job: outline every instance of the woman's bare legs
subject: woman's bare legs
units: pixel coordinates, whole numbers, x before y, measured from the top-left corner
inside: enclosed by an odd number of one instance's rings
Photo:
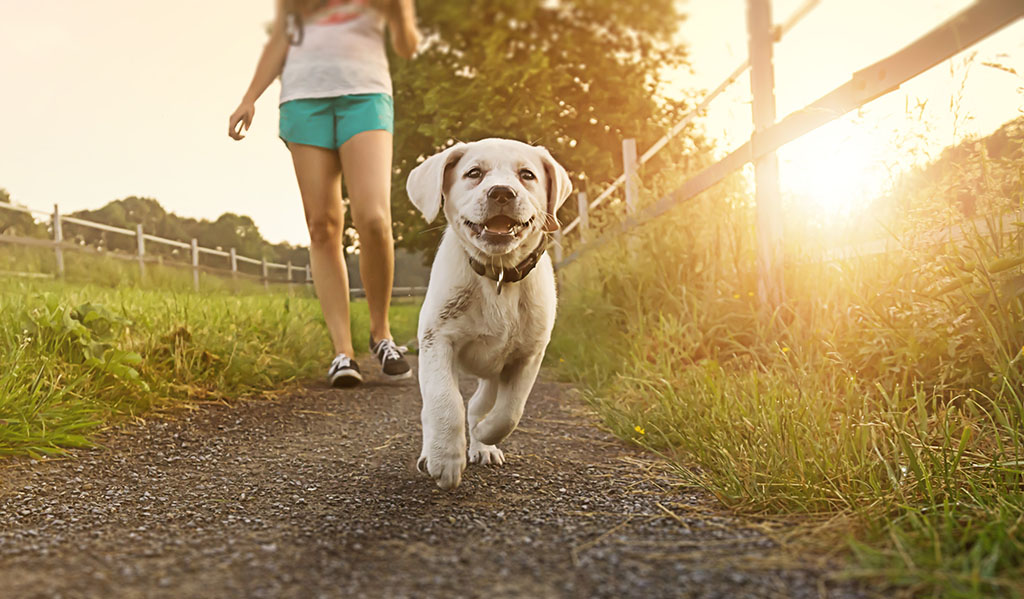
[[[341,146],[339,154],[349,195],[352,220],[360,239],[360,273],[368,304],[371,323],[371,335],[374,340],[392,339],[388,315],[394,275],[394,244],[391,225],[390,203],[392,156],[392,134],[384,130],[372,130],[359,133],[348,140]]]
[[[351,358],[355,355],[351,337],[349,303],[349,283],[343,254],[342,241],[344,214],[341,195],[341,168],[338,155],[331,150],[314,146],[290,143],[289,146],[304,208],[307,225],[310,235],[310,255],[313,280],[325,319],[336,353],[344,353]]]

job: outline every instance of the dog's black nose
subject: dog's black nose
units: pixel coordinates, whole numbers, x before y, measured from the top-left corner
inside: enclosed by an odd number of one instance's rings
[[[495,202],[499,204],[504,204],[516,198],[516,193],[514,189],[508,186],[501,185],[497,185],[490,188],[487,193],[487,199]]]

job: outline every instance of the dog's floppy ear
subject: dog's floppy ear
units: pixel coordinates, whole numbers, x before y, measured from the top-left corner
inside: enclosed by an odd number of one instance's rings
[[[444,187],[445,172],[451,166],[466,152],[467,144],[460,142],[428,158],[410,172],[407,181],[406,190],[411,202],[420,210],[428,224],[436,218],[441,206],[442,199],[446,191]]]
[[[542,147],[537,147],[543,162],[548,181],[547,212],[544,228],[545,232],[555,232],[560,227],[556,217],[557,211],[566,200],[572,191],[572,182],[566,170],[555,160],[547,149]]]

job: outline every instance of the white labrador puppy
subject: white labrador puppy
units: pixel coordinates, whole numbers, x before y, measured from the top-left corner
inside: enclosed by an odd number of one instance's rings
[[[427,293],[419,318],[419,379],[422,398],[423,445],[417,468],[430,474],[443,489],[457,488],[468,459],[464,425],[467,415],[457,383],[460,370],[479,377],[478,386],[468,404],[469,461],[482,464],[502,464],[505,456],[496,445],[516,428],[539,370],[555,319],[556,299],[552,263],[546,252],[548,233],[557,230],[556,212],[571,192],[571,180],[546,149],[507,139],[487,139],[475,142],[457,144],[427,159],[408,174],[407,194],[429,223],[434,220],[443,204],[448,225],[432,267]]]

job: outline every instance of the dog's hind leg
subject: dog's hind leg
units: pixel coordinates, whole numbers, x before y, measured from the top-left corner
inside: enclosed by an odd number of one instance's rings
[[[495,445],[507,437],[517,426],[523,413],[527,399],[537,377],[543,357],[543,352],[520,362],[516,362],[506,366],[500,376],[494,405],[484,418],[471,427],[471,437],[483,445]]]
[[[468,405],[468,427],[470,431],[469,459],[471,463],[500,465],[504,463],[504,454],[498,447],[480,442],[475,436],[474,430],[477,424],[487,416],[494,406],[498,390],[498,381],[493,379],[486,379],[480,378],[477,389],[471,398]]]

